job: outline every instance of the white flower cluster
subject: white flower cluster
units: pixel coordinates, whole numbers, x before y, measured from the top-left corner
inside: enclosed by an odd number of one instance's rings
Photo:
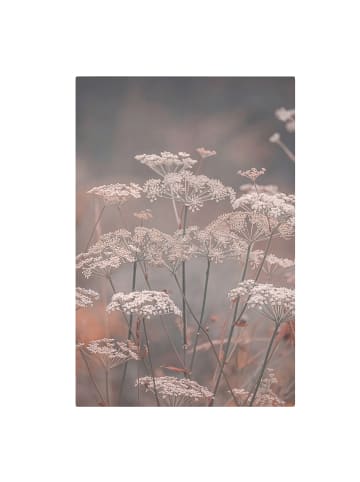
[[[84,308],[93,306],[94,301],[99,299],[99,294],[96,292],[90,289],[85,289],[80,287],[76,287],[76,308]]]
[[[154,377],[156,390],[160,398],[166,401],[170,406],[178,406],[191,405],[197,402],[206,401],[210,399],[214,394],[205,387],[200,385],[195,381],[184,378],[180,379],[175,377],[163,376],[163,377]],[[145,390],[154,393],[154,385],[153,380],[150,376],[139,378],[135,385],[135,386],[139,385],[145,388]]]
[[[295,315],[295,294],[293,289],[282,287],[276,287],[271,284],[256,283],[252,280],[248,280],[238,284],[238,286],[230,291],[228,295],[231,301],[237,300],[239,298],[247,303],[249,307],[257,310],[264,316],[278,324],[293,319]]]
[[[285,123],[285,125],[286,129],[290,132],[295,132],[295,109],[287,109],[283,107],[281,107],[275,111],[275,115],[280,121]]]
[[[262,168],[259,170],[255,168],[252,168],[248,170],[240,170],[239,169],[238,174],[249,179],[254,182],[255,182],[258,177],[262,175],[266,172],[266,168]]]
[[[125,294],[121,292],[113,294],[111,303],[107,307],[107,311],[121,310],[128,314],[135,314],[141,317],[150,318],[160,315],[173,314],[181,316],[181,312],[179,309],[171,299],[167,293],[160,291],[136,291]]]
[[[295,196],[290,194],[278,193],[273,194],[250,192],[251,193],[244,194],[234,201],[232,203],[233,209],[240,209],[246,212],[265,215],[270,223],[272,228],[282,224],[288,224],[286,233],[289,237],[293,231],[295,215]]]
[[[134,235],[129,246],[132,251],[138,260],[146,262],[153,266],[168,268],[172,273],[176,272],[182,261],[187,261],[194,253],[194,248],[187,233],[184,237],[182,232],[178,231],[172,236],[166,233],[160,231],[154,228],[138,227],[134,229]]]
[[[125,342],[121,342],[111,338],[104,338],[102,339],[92,341],[86,345],[84,345],[85,349],[90,353],[97,356],[99,358],[106,368],[112,368],[117,366],[130,360],[140,360],[138,348],[130,339]]]
[[[267,375],[262,380],[254,402],[253,406],[265,407],[278,406],[283,406],[285,405],[284,401],[280,399],[273,389],[274,385],[278,384],[278,380],[272,368],[266,368]],[[235,395],[243,405],[247,401],[251,400],[253,394],[248,392],[244,389],[238,389],[234,388],[233,391]]]
[[[243,193],[256,192],[261,193],[274,194],[278,192],[278,186],[274,185],[261,185],[257,184],[255,189],[254,184],[244,184],[240,186],[240,191]]]
[[[95,187],[86,192],[102,199],[105,205],[122,205],[132,197],[135,198],[140,198],[142,189],[140,186],[134,183],[130,183],[129,185],[118,183],[112,184]]]
[[[187,231],[192,241],[195,255],[207,257],[211,262],[218,263],[222,262],[227,258],[235,257],[240,258],[246,251],[246,243],[236,235],[228,230],[222,230],[217,226],[211,224],[201,231],[198,227],[190,226]]]
[[[196,150],[203,160],[204,159],[216,155],[216,151],[214,150],[208,150],[203,147],[199,147],[201,148],[197,148]]]
[[[152,212],[150,209],[146,209],[144,210],[143,210],[136,212],[133,213],[134,217],[141,220],[142,221],[147,221],[153,218]]]
[[[153,179],[146,181],[143,187],[143,191],[152,203],[158,198],[164,198],[173,199],[178,202],[184,204],[193,212],[200,210],[206,201],[214,200],[218,202],[229,197],[232,202],[235,198],[235,194],[233,189],[229,187],[225,187],[219,180],[211,179],[204,175],[195,175],[191,172],[184,170],[177,173],[171,173],[164,176],[163,180]]]
[[[280,258],[271,253],[267,255],[263,268],[264,272],[269,275],[280,269],[285,270],[292,268],[294,268],[295,264],[294,261],[286,258]],[[251,252],[250,259],[251,267],[256,268],[261,264],[264,254],[264,250],[255,250]]]
[[[250,212],[238,211],[224,214],[215,219],[211,224],[213,229],[216,229],[220,231],[227,231],[235,235],[239,238],[239,242],[244,241],[248,244],[261,240],[263,240],[270,236],[269,225],[267,218],[263,215]]]
[[[184,152],[179,152],[178,154],[174,154],[170,152],[161,152],[160,156],[155,154],[149,154],[136,155],[135,159],[146,165],[155,172],[162,177],[171,172],[176,172],[187,169],[191,169],[198,161],[191,158],[189,154]]]
[[[132,234],[128,231],[120,228],[119,230],[102,235],[98,241],[93,245],[89,249],[86,253],[80,253],[76,258],[76,265],[77,269],[81,269],[85,278],[95,275],[100,276],[107,276],[114,270],[118,269],[122,264],[135,261],[135,257],[129,246]]]

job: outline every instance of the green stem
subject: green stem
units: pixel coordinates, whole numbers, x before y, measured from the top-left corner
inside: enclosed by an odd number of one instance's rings
[[[153,381],[154,393],[156,400],[157,406],[160,406],[160,402],[158,396],[155,380],[153,367],[149,344],[146,328],[145,320],[143,317],[143,323],[145,339],[148,353],[150,368],[152,379]]]
[[[202,326],[204,315],[206,303],[207,294],[209,277],[210,269],[211,262],[209,258],[207,258],[207,267],[205,279],[205,283],[204,290],[203,299],[200,318],[199,321],[199,325]],[[193,370],[194,364],[195,364],[196,354],[196,350],[200,333],[200,332],[199,328],[197,331],[195,340],[193,350],[192,356],[189,369],[190,375]]]
[[[249,406],[252,406],[254,402],[264,374],[271,350],[274,341],[278,330],[279,325],[277,323],[276,326],[271,338],[270,341],[265,357],[260,373],[260,374],[255,386],[252,397],[250,401]]]

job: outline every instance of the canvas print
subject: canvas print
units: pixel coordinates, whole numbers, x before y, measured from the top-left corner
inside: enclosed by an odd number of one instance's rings
[[[76,352],[76,406],[113,407],[291,407],[295,403],[295,79],[291,77],[77,77],[76,82]]]

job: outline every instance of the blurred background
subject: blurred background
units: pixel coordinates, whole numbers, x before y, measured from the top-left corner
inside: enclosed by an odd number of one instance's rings
[[[78,77],[76,83],[77,232],[76,253],[84,251],[99,210],[96,200],[86,193],[91,187],[118,182],[143,184],[147,179],[158,177],[154,172],[134,159],[136,154],[186,151],[195,159],[200,159],[195,150],[198,146],[217,151],[217,155],[204,160],[201,167],[201,173],[219,179],[239,193],[239,185],[249,182],[235,173],[240,169],[265,167],[268,171],[259,180],[259,184],[277,184],[281,192],[294,193],[294,164],[277,145],[269,142],[269,137],[275,132],[279,132],[284,143],[294,152],[295,138],[273,114],[278,107],[295,108],[295,79],[288,77],[236,78],[216,77],[143,77]],[[77,286],[94,289],[101,293],[103,299],[91,310],[79,310],[77,318],[77,340],[86,341],[104,336],[126,337],[126,329],[118,315],[104,316],[104,308],[112,293],[107,284],[99,279],[86,280],[78,273]],[[154,218],[145,225],[171,233],[177,228],[169,200],[160,200],[151,204],[146,198],[129,202],[124,206],[122,219],[115,207],[107,207],[93,241],[102,233],[125,227],[130,230],[139,224],[132,212],[151,207]],[[218,337],[229,313],[226,293],[238,283],[241,270],[232,260],[214,267],[211,273],[207,311],[207,323],[214,340]],[[238,350],[234,357],[235,362],[243,366],[234,365],[234,386],[240,387],[255,372],[257,354],[262,350],[272,328],[270,321],[253,319],[249,314],[249,324],[240,335]],[[274,358],[273,366],[281,380],[282,396],[293,402],[294,353],[292,345],[288,343],[280,351],[285,358]],[[200,258],[189,264],[187,269],[189,300],[197,313],[200,308],[206,261]],[[197,213],[189,213],[188,224],[204,227],[218,215],[232,210],[228,200],[220,203],[209,202]],[[170,347],[163,344],[164,334],[155,328],[151,333],[158,375],[173,375],[158,367],[163,364],[176,365],[176,359],[169,360]],[[96,405],[96,398],[82,363],[78,359],[77,382],[77,405]],[[159,269],[150,271],[150,279],[154,289],[166,289],[180,307],[181,301],[174,282],[166,271]],[[136,391],[133,387],[135,372],[130,363],[122,405],[145,405],[152,402],[151,397],[144,397],[139,404]],[[210,387],[212,382],[209,367],[214,365],[212,354],[205,350],[198,358],[196,380]],[[131,282],[131,266],[124,265],[113,277],[117,291],[129,291]],[[276,241],[271,251],[279,257],[294,258],[294,241]],[[181,336],[175,320],[170,320],[171,333],[181,352]],[[101,369],[94,364],[93,368],[101,383]],[[137,289],[145,289],[145,284],[139,275]],[[122,368],[116,368],[113,375],[116,379],[120,376]],[[260,242],[255,248],[264,249]]]

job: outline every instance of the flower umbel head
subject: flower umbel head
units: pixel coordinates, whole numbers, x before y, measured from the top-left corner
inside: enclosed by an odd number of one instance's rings
[[[164,376],[162,377],[155,377],[155,386],[159,397],[167,403],[167,405],[174,406],[188,406],[194,405],[200,402],[206,402],[214,395],[205,387],[200,385],[195,381],[184,378],[180,379],[174,377]],[[150,391],[154,393],[154,388],[153,379],[150,377],[143,377],[138,380],[135,386],[139,385],[145,388],[146,391]]]
[[[103,200],[105,205],[122,205],[131,198],[140,198],[142,189],[140,186],[134,183],[130,183],[129,185],[117,183],[118,184],[114,184],[106,185],[95,187],[88,191],[87,193],[95,196]]]
[[[248,280],[238,284],[237,288],[232,289],[228,295],[231,301],[239,299],[247,303],[248,307],[256,310],[277,324],[294,319],[295,313],[295,297],[294,290],[283,287],[276,287],[271,284],[256,283],[252,280]]]
[[[97,356],[106,368],[112,368],[117,366],[130,360],[140,360],[140,355],[137,346],[130,339],[125,342],[121,342],[111,338],[104,338],[102,339],[92,341],[86,345],[84,345],[85,349],[91,354]]]
[[[85,308],[93,306],[94,301],[99,299],[99,294],[96,292],[90,289],[85,289],[80,287],[76,287],[76,308]]]
[[[262,175],[266,172],[266,168],[262,168],[259,170],[255,168],[252,168],[248,170],[240,170],[239,169],[238,174],[249,179],[255,183],[258,177]]]
[[[204,175],[195,175],[191,172],[184,170],[178,173],[172,173],[165,175],[163,180],[153,179],[146,181],[143,187],[144,192],[151,202],[159,198],[175,199],[174,200],[185,205],[193,212],[200,210],[203,206],[205,202],[213,200],[218,202],[227,198],[233,200],[235,195],[233,189],[229,187],[225,187],[218,179],[211,179]]]
[[[199,147],[201,148],[197,148],[196,150],[203,160],[204,159],[216,155],[216,151],[214,150],[208,150],[203,147]]]
[[[155,172],[162,177],[171,172],[176,172],[187,169],[191,169],[196,162],[197,164],[197,160],[191,159],[190,155],[185,152],[179,152],[178,154],[174,154],[170,152],[164,151],[160,155],[152,154],[148,155],[148,154],[135,155],[135,159],[146,165]]]
[[[128,314],[135,314],[140,317],[151,318],[159,315],[174,314],[181,316],[181,312],[179,309],[171,299],[167,293],[160,291],[135,291],[127,294],[121,292],[113,294],[111,303],[107,306],[107,311],[121,310]]]
[[[147,221],[153,218],[152,212],[150,209],[146,209],[144,210],[143,210],[136,212],[133,213],[134,217],[141,220],[142,221]]]

